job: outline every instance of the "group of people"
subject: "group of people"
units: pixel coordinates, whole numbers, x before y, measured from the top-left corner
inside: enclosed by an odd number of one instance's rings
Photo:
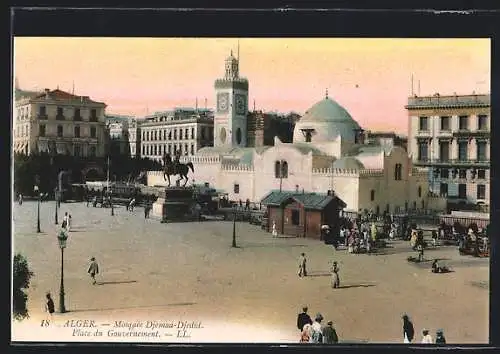
[[[375,223],[363,222],[358,225],[355,221],[352,228],[348,228],[342,227],[340,230],[340,239],[344,239],[344,243],[347,248],[348,253],[355,253],[353,254],[361,253],[364,249],[368,254],[373,250],[377,237],[377,231]]]
[[[422,329],[422,335],[421,344],[446,344],[446,339],[445,339],[443,330],[440,329],[436,331],[436,337],[434,341],[428,329]],[[413,324],[406,313],[402,316],[403,322],[403,343],[412,343],[414,339],[415,333]]]
[[[297,319],[297,327],[300,332],[300,343],[332,344],[336,344],[339,341],[337,333],[332,321],[328,321],[326,327],[322,323],[324,318],[321,313],[317,313],[313,322],[308,313],[308,307],[304,306],[301,313],[298,314]]]
[[[330,267],[331,277],[331,284],[332,288],[339,288],[340,286],[339,268],[338,264],[335,260]],[[308,273],[307,270],[307,259],[305,253],[301,253],[299,257],[298,266],[298,274],[299,278],[306,277]]]

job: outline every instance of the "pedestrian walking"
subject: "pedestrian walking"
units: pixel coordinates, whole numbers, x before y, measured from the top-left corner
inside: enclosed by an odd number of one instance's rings
[[[90,260],[91,262],[88,269],[88,273],[89,273],[92,280],[94,286],[96,283],[95,275],[99,274],[99,267],[94,257],[93,256]]]
[[[445,340],[444,334],[442,329],[438,329],[436,332],[436,338],[435,343],[438,344],[446,344],[446,338]]]
[[[55,308],[53,298],[52,300],[51,295],[49,291],[46,295],[45,310],[49,317],[53,317],[52,316],[55,311]]]
[[[301,253],[300,257],[299,258],[299,268],[298,275],[299,277],[303,277],[307,276],[307,271],[306,266],[307,260],[305,256],[305,253]]]
[[[67,231],[68,231],[68,227],[69,219],[68,212],[65,212],[65,214],[63,218],[63,223],[62,221],[61,227]]]
[[[315,317],[315,320],[312,325],[311,329],[312,329],[311,333],[310,342],[313,343],[322,343],[323,341],[323,328],[321,324],[323,317],[321,313],[317,313]]]
[[[339,288],[340,286],[340,280],[338,272],[339,272],[339,268],[337,263],[338,262],[334,261],[331,268],[332,278],[331,280],[332,284],[332,288]]]
[[[433,340],[431,335],[429,334],[429,330],[425,329],[423,329],[422,333],[423,335],[421,343],[424,344],[433,344]]]
[[[68,213],[67,225],[66,228],[67,232],[69,232],[71,228],[72,222],[72,218],[71,214]]]
[[[328,321],[327,325],[323,329],[322,335],[324,344],[337,344],[338,342],[338,337],[332,321]]]
[[[305,325],[308,324],[312,325],[312,323],[313,323],[311,318],[307,312],[309,307],[305,306],[302,309],[302,313],[299,313],[297,319],[297,326],[300,331],[303,331]]]
[[[19,205],[22,205],[23,201],[23,196],[24,195],[20,194],[18,196],[18,201]]]
[[[408,315],[406,314],[405,313],[402,317],[403,321],[403,329],[404,343],[410,343],[413,341],[414,337],[414,329],[413,324],[410,320]]]
[[[272,236],[276,238],[278,235],[276,227],[276,225],[275,221],[273,221],[272,228]]]
[[[131,212],[133,212],[135,204],[136,203],[135,198],[132,198],[129,205],[129,209],[127,209]]]

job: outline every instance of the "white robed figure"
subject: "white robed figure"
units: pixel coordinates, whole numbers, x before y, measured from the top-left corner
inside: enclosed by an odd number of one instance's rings
[[[277,237],[278,235],[276,227],[276,225],[275,221],[273,221],[272,228],[272,235],[273,237]]]

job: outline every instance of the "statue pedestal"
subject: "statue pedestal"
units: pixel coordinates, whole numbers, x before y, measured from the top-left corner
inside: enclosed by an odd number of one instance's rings
[[[194,202],[193,197],[194,190],[189,187],[167,187],[161,191],[158,198],[152,208],[152,216],[159,218],[161,222],[176,221],[182,221],[188,219],[192,216],[192,207]]]

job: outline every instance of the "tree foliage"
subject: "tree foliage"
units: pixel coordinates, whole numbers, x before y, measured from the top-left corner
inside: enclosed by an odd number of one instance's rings
[[[13,314],[15,319],[20,320],[24,319],[29,317],[27,306],[28,295],[26,294],[25,290],[29,288],[30,281],[34,273],[30,271],[28,265],[27,261],[25,257],[18,253],[14,255],[13,270]]]
[[[103,179],[104,180],[108,170],[107,158],[102,157],[98,158],[74,157],[69,155],[57,155],[51,156],[47,153],[35,153],[28,156],[23,154],[14,154],[14,188],[16,195],[20,193],[24,195],[34,195],[35,175],[40,176],[40,183],[39,188],[41,192],[51,194],[56,186],[58,173],[63,170],[71,171],[72,183],[79,183],[83,182],[83,178],[82,171],[91,164],[100,166],[104,172]],[[128,180],[129,177],[136,177],[141,171],[156,170],[161,170],[161,163],[147,158],[133,158],[129,156],[116,153],[110,156],[110,179],[115,180]]]

